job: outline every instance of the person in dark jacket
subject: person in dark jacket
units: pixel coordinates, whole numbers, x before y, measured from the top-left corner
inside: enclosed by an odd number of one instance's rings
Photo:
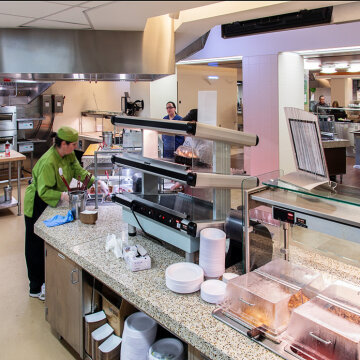
[[[333,115],[334,115],[335,121],[338,121],[339,117],[341,119],[345,119],[347,118],[347,114],[344,110],[340,109],[331,109],[330,114]],[[336,101],[333,101],[332,106],[334,108],[340,108],[338,101],[334,100]]]
[[[174,153],[179,146],[183,144],[184,140],[184,136],[175,135],[175,137],[171,135],[162,135],[163,147],[163,157],[166,158],[174,158]],[[182,117],[176,113],[176,106],[174,102],[170,101],[166,103],[166,109],[168,114],[162,119],[175,120],[182,120]]]

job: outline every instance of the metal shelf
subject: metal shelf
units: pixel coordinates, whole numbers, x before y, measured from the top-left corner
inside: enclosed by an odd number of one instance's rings
[[[42,118],[27,118],[17,119],[17,122],[34,121],[40,121],[45,120],[45,117],[40,117]]]
[[[3,209],[14,207],[18,206],[18,202],[13,196],[11,200],[12,201],[5,202],[5,198],[4,196],[0,196],[0,210]]]

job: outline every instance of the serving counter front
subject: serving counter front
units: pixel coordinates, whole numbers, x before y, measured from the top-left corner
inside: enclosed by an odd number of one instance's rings
[[[104,251],[107,234],[116,234],[119,238],[123,230],[127,230],[127,224],[122,222],[122,208],[118,206],[104,206],[98,208],[99,214],[96,225],[86,225],[78,221],[52,228],[47,228],[42,221],[58,214],[65,215],[68,209],[62,208],[47,208],[35,225],[35,233],[44,239],[48,247],[53,248],[58,257],[67,258],[78,270],[71,270],[71,283],[77,285],[81,280],[81,273],[83,269],[140,310],[146,313],[171,332],[185,342],[191,345],[210,359],[256,359],[273,360],[281,358],[214,318],[211,313],[216,307],[201,300],[199,292],[187,295],[182,295],[174,293],[167,288],[165,282],[165,269],[171,264],[184,261],[184,256],[180,251],[175,252],[141,235],[129,239],[129,243],[142,245],[148,252],[152,261],[152,269],[136,272],[131,272],[122,259],[116,259],[113,253]],[[319,271],[323,272],[325,277],[330,277],[334,279],[346,279],[360,285],[360,275],[357,268],[294,246],[290,246],[291,260],[295,263],[302,264]],[[75,305],[76,299],[72,298],[70,307],[79,306],[81,319],[84,314],[82,306],[82,299]],[[47,268],[52,266],[54,259],[46,256]],[[81,339],[78,353],[83,355],[83,348]],[[46,281],[47,293],[47,299],[50,285]],[[67,295],[59,293],[59,297]]]

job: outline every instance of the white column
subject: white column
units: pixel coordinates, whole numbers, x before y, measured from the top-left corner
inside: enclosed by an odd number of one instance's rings
[[[274,171],[279,169],[279,126],[278,95],[278,55],[266,55],[262,56],[252,56],[243,58],[243,89],[244,123],[244,131],[259,135],[259,145],[252,147],[245,147],[244,152],[244,167],[248,174],[253,175],[258,175]]]
[[[293,107],[301,109],[304,109],[304,66],[302,56],[294,53],[285,52],[278,55],[278,89],[279,97],[278,101],[279,119],[279,146],[278,150],[279,154],[279,169],[283,170],[285,174],[289,172],[295,171],[295,164],[285,115],[284,111],[284,107]]]

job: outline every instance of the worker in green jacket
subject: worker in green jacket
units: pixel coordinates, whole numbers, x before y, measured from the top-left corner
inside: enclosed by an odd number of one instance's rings
[[[25,255],[28,271],[28,276],[30,284],[30,296],[45,300],[44,267],[44,241],[34,233],[34,224],[48,205],[55,207],[61,202],[68,202],[69,198],[66,186],[62,180],[59,173],[59,168],[62,168],[64,177],[69,185],[71,180],[80,178],[82,182],[89,173],[89,172],[82,168],[75,155],[74,150],[77,146],[78,132],[72,128],[63,126],[59,129],[57,133],[54,133],[55,141],[54,145],[38,160],[32,171],[32,182],[27,188],[25,193],[24,206],[25,224],[26,228],[25,233]],[[105,182],[99,181],[99,185],[102,192],[108,192]],[[95,178],[92,176],[88,186],[89,188],[94,183]]]

